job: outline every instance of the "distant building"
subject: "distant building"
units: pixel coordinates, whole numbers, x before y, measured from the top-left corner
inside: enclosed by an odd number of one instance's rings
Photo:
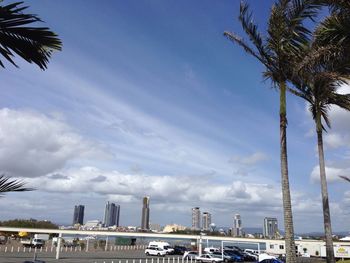
[[[105,208],[103,225],[106,227],[115,226],[119,227],[119,221],[120,207],[119,205],[115,205],[115,203],[113,203],[107,202]]]
[[[84,217],[84,205],[77,205],[74,207],[73,224],[74,225],[78,224],[83,225]]]
[[[263,233],[264,237],[271,238],[269,239],[276,238],[277,238],[278,232],[278,222],[276,218],[272,218],[266,217],[264,219]]]
[[[192,229],[195,230],[199,230],[201,229],[200,225],[201,227],[200,220],[201,214],[200,209],[199,207],[196,207],[192,208]]]
[[[142,214],[141,219],[141,229],[144,230],[148,230],[150,229],[149,224],[149,217],[150,211],[149,204],[150,202],[149,197],[144,197],[143,200]]]
[[[203,212],[202,221],[202,228],[204,231],[208,231],[210,230],[211,222],[211,214],[208,212]]]
[[[162,228],[160,224],[154,223],[150,223],[149,226],[150,226],[150,230],[154,231],[155,232],[161,232],[162,230]]]
[[[169,233],[179,231],[186,230],[186,227],[181,225],[173,224],[169,224],[171,225],[166,225],[163,230],[163,233]]]
[[[233,224],[232,235],[236,237],[238,237],[242,236],[243,232],[242,234],[242,222],[240,214],[235,214],[234,218],[233,219]]]
[[[97,220],[89,220],[91,221],[87,221],[83,227],[83,229],[88,230],[92,230],[99,229],[101,226],[101,221]]]

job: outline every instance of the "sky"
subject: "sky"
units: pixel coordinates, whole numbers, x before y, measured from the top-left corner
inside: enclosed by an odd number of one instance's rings
[[[240,48],[222,37],[225,30],[244,35],[238,23],[239,1],[187,1],[183,0],[121,1],[50,1],[39,0],[28,2],[30,12],[38,14],[63,41],[63,51],[54,53],[46,72],[17,58],[18,69],[9,64],[1,70],[0,109],[0,165],[2,173],[25,181],[35,191],[22,193],[10,193],[0,199],[0,220],[19,218],[47,219],[67,226],[72,222],[74,205],[85,204],[85,220],[103,219],[104,207],[107,200],[121,205],[120,224],[126,226],[139,226],[141,222],[142,197],[150,196],[150,223],[191,225],[191,208],[196,206],[212,214],[212,220],[216,225],[232,227],[234,214],[241,214],[243,227],[262,227],[264,217],[278,217],[279,228],[283,229],[283,220],[280,182],[278,92],[262,76],[263,67]],[[314,126],[306,103],[288,94],[288,157],[295,232],[322,231],[323,227],[316,142]],[[333,127],[324,136],[333,231],[348,231],[350,226],[348,218],[350,209],[350,184],[339,179],[339,175],[350,175],[350,114],[334,106],[330,113]],[[272,1],[251,1],[250,5],[263,33]],[[347,85],[340,89],[345,93],[350,91]]]

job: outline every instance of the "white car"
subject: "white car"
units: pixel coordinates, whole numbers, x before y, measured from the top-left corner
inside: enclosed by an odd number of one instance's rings
[[[202,256],[197,256],[195,259],[200,262],[211,263],[223,262],[222,258],[220,257],[214,256],[216,255],[206,254],[202,254]]]
[[[150,255],[161,256],[165,256],[167,253],[167,251],[163,249],[156,247],[148,247],[145,249],[145,253],[147,256]]]
[[[196,251],[186,251],[183,256],[183,259],[187,259],[191,260],[189,259],[194,259],[198,256],[198,252]]]

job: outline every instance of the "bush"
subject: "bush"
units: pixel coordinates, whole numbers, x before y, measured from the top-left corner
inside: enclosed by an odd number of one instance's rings
[[[81,248],[81,250],[84,250],[86,246],[84,242],[82,241],[80,241],[79,244]]]

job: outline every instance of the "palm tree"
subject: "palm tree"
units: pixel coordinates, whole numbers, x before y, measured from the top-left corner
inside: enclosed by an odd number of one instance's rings
[[[350,111],[350,94],[343,95],[336,92],[342,81],[342,77],[335,73],[323,72],[309,72],[307,81],[303,81],[304,87],[300,88],[299,91],[293,91],[291,92],[306,100],[309,104],[309,109],[312,115],[316,127],[320,174],[321,190],[324,221],[324,226],[326,241],[327,263],[334,263],[335,261],[333,247],[331,220],[328,196],[325,165],[323,141],[323,131],[326,130],[325,124],[329,128],[331,127],[330,123],[329,114],[330,106],[335,105]]]
[[[243,29],[248,36],[253,45],[252,47],[240,37],[231,32],[225,32],[224,34],[228,39],[242,47],[246,52],[254,57],[264,65],[266,70],[263,74],[265,78],[271,79],[273,85],[279,89],[280,95],[280,149],[281,177],[283,204],[287,263],[296,263],[293,220],[288,173],[286,130],[287,126],[286,107],[286,97],[287,81],[292,73],[292,69],[293,59],[301,60],[300,53],[300,49],[309,42],[310,31],[302,25],[305,18],[313,18],[317,13],[319,7],[313,1],[303,0],[296,0],[292,1],[288,0],[278,0],[272,7],[268,25],[267,35],[264,39],[258,31],[258,27],[252,21],[252,15],[248,10],[248,4],[241,3],[239,19]]]
[[[291,80],[299,91],[289,90],[294,94],[306,100],[309,104],[309,108],[312,114],[316,127],[319,161],[322,202],[326,242],[327,260],[328,263],[335,262],[333,246],[331,222],[326,176],[323,143],[323,132],[325,129],[324,122],[328,128],[330,128],[330,122],[328,114],[331,104],[350,111],[350,94],[338,94],[337,90],[340,85],[347,83],[350,77],[350,69],[349,65],[350,59],[350,32],[349,27],[350,23],[350,19],[348,15],[350,11],[350,2],[346,0],[320,0],[321,4],[325,4],[331,6],[331,14],[322,21],[315,31],[313,41],[306,45],[303,54],[306,56],[302,63],[296,67],[297,71]]]
[[[10,179],[10,178],[3,175],[0,175],[0,196],[8,192],[15,192],[30,191],[34,189],[24,187],[25,183],[21,181],[15,180]]]
[[[16,54],[28,62],[33,63],[40,67],[44,71],[46,68],[50,58],[54,50],[61,50],[62,44],[61,40],[57,36],[56,34],[51,31],[46,27],[32,27],[27,25],[43,21],[35,14],[26,14],[22,12],[28,8],[27,6],[21,6],[22,2],[16,2],[16,3],[0,6],[0,55],[6,60],[15,66],[18,67],[13,59]],[[0,66],[5,67],[4,63],[0,59]]]

